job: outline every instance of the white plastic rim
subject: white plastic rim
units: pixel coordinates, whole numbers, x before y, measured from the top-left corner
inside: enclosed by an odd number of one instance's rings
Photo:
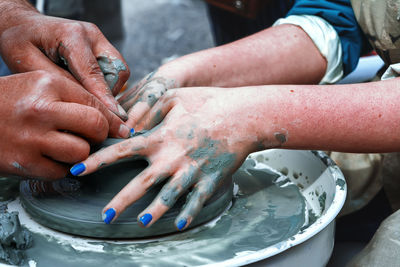
[[[345,203],[347,192],[347,185],[345,182],[344,175],[339,168],[327,154],[321,151],[295,151],[294,149],[293,153],[305,152],[306,153],[311,153],[322,161],[327,168],[326,171],[328,171],[332,178],[335,185],[335,192],[334,197],[329,207],[314,223],[290,238],[282,241],[274,245],[258,251],[252,251],[248,253],[243,253],[229,260],[223,262],[204,265],[202,266],[240,266],[261,261],[285,251],[292,247],[300,244],[312,238],[328,226],[336,217]],[[268,150],[251,154],[254,158],[259,154],[271,152],[275,150]],[[345,183],[341,185],[337,183],[340,178]]]

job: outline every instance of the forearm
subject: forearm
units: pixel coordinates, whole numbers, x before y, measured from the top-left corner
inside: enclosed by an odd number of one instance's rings
[[[222,46],[202,51],[185,56],[166,64],[159,69],[160,73],[178,77],[178,83],[182,86],[212,86],[231,87],[255,85],[270,84],[307,84],[318,83],[325,74],[326,61],[307,34],[299,27],[292,25],[283,25],[273,27],[235,42]]]
[[[400,108],[397,101],[400,97],[399,79],[387,81],[363,84],[324,86],[265,86],[257,88],[258,92],[254,92],[251,114],[258,114],[258,119],[254,121],[252,125],[248,127],[249,131],[259,133],[258,139],[263,141],[266,148],[273,137],[283,138],[276,133],[285,135],[286,142],[282,142],[282,148],[297,149],[308,149],[329,150],[351,152],[388,152],[400,150]]]
[[[30,14],[34,13],[38,14],[38,12],[28,1],[24,0],[2,0],[0,3],[0,35],[7,29],[11,27],[16,25],[21,24],[22,20],[28,12]]]

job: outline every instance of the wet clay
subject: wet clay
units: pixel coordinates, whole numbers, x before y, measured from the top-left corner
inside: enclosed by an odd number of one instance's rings
[[[18,212],[14,212],[8,213],[6,204],[0,203],[0,259],[9,264],[18,265],[24,264],[26,261],[25,249],[32,247],[32,238],[31,233],[21,226],[18,216]]]
[[[14,199],[18,196],[19,192],[19,184],[20,180],[16,178],[12,178],[0,177],[0,202],[2,201],[6,201]]]
[[[127,71],[126,67],[123,62],[119,59],[112,59],[106,56],[101,56],[97,58],[98,63],[106,81],[110,88],[111,89],[113,89],[119,78],[119,72],[122,71]]]
[[[46,182],[35,180],[29,180],[21,182],[20,191],[21,203],[27,211],[35,220],[48,227],[68,233],[84,236],[106,238],[138,238],[161,235],[176,232],[174,221],[185,202],[186,196],[182,196],[172,208],[158,221],[148,228],[141,228],[137,222],[137,215],[149,205],[165,183],[161,183],[148,191],[146,195],[132,205],[110,225],[105,224],[102,220],[101,212],[104,207],[123,187],[148,166],[148,161],[137,159],[125,159],[106,166],[92,174],[80,178],[70,177],[54,182]],[[193,227],[211,220],[225,210],[232,198],[232,184],[231,179],[227,179],[212,197],[205,204],[201,212],[190,226]],[[97,150],[120,141],[119,139],[109,139],[104,143],[93,150]]]
[[[272,245],[277,246],[281,242],[289,239],[298,232],[305,221],[305,201],[298,188],[293,184],[277,185],[274,181],[278,179],[283,180],[278,173],[265,169],[255,169],[253,160],[247,160],[243,166],[234,174],[233,179],[236,189],[231,208],[224,211],[220,217],[209,224],[201,225],[194,229],[160,238],[135,241],[128,241],[86,240],[78,239],[82,243],[77,243],[76,238],[70,237],[71,241],[66,241],[58,234],[48,235],[38,231],[33,234],[34,246],[27,250],[28,259],[40,266],[53,266],[58,263],[64,266],[97,266],[112,263],[119,266],[190,266],[216,263],[239,256],[245,253],[250,253],[264,249]]]

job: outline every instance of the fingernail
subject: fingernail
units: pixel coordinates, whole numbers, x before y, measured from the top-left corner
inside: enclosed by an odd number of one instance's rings
[[[185,219],[181,219],[177,224],[177,226],[178,230],[182,230],[186,225],[187,224],[187,220]]]
[[[70,170],[70,173],[75,176],[77,176],[84,172],[86,169],[86,167],[84,163],[77,163],[79,164],[75,164]]]
[[[140,222],[144,225],[142,226],[147,226],[147,225],[152,219],[152,215],[148,213],[144,214],[141,218],[140,216]]]
[[[134,128],[131,128],[130,131],[130,136],[128,137],[133,137],[135,133],[135,132]]]
[[[126,125],[122,124],[121,124],[119,129],[118,134],[121,138],[126,138],[130,136],[130,130]]]
[[[128,116],[126,112],[121,105],[116,106],[118,107],[119,116],[125,121],[128,120]]]
[[[114,208],[111,208],[109,209],[105,212],[102,214],[102,219],[106,224],[110,224],[111,220],[112,221],[116,214],[116,212]]]

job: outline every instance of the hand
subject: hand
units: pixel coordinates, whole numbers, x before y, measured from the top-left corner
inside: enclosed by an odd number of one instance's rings
[[[67,165],[83,160],[89,155],[90,147],[87,140],[94,142],[100,142],[104,140],[109,132],[116,136],[125,137],[129,136],[129,129],[113,114],[96,98],[79,85],[66,78],[43,71],[35,71],[26,73],[0,77],[0,129],[2,129],[2,137],[0,141],[0,149],[1,153],[0,170],[1,174],[29,177],[51,179],[63,177],[68,171]]]
[[[142,118],[146,115],[159,99],[162,96],[166,93],[168,89],[175,88],[177,85],[174,79],[168,77],[168,75],[162,75],[158,70],[154,72],[149,74],[143,79],[135,86],[125,92],[118,100],[124,109],[128,110],[129,118],[126,124],[138,131],[145,129],[144,127]]]
[[[181,230],[186,228],[198,213],[207,199],[211,196],[223,179],[227,179],[242,163],[249,153],[260,149],[280,146],[281,142],[274,135],[273,127],[271,127],[271,138],[265,141],[258,138],[259,123],[257,113],[252,110],[253,103],[242,99],[254,99],[258,101],[260,92],[246,88],[239,89],[209,88],[182,88],[169,90],[151,109],[142,119],[144,128],[154,128],[147,132],[114,145],[92,155],[78,166],[84,171],[80,175],[88,174],[97,170],[104,163],[108,164],[123,158],[137,156],[145,157],[151,165],[135,178],[119,192],[103,210],[106,214],[105,222],[109,222],[113,218],[114,210],[117,217],[130,205],[144,195],[149,188],[165,179],[169,179],[156,198],[138,217],[138,221],[143,225],[148,227],[160,218],[176,201],[184,192],[192,188],[185,206],[175,221],[177,229]]]
[[[84,88],[94,95],[111,111],[124,120],[127,120],[127,114],[112,96],[117,94],[129,77],[129,70],[126,63],[120,54],[106,39],[100,31],[94,24],[41,15],[34,11],[20,11],[16,8],[15,15],[20,19],[0,33],[0,52],[9,68],[14,72],[27,72],[35,70],[45,70],[51,73],[66,77],[73,81],[80,83]]]

